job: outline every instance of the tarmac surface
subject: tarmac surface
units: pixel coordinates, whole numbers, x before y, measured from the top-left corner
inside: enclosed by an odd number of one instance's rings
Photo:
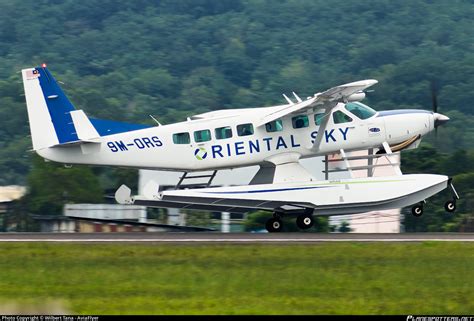
[[[181,233],[170,232],[144,232],[140,233],[0,233],[0,242],[44,242],[85,243],[89,242],[94,243],[127,243],[131,242],[138,243],[223,243],[307,243],[330,242],[412,242],[435,241],[464,242],[474,242],[474,233],[412,233],[390,234],[370,234],[332,233],[328,234],[308,233],[232,233],[206,232]]]

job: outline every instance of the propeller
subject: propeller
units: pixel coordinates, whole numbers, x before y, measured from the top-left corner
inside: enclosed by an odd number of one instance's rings
[[[433,113],[437,113],[438,109],[437,92],[437,84],[435,80],[432,80],[431,83],[431,89],[432,107]],[[438,128],[439,124],[437,124],[436,119],[434,123],[435,134],[435,138],[437,141],[438,132]]]
[[[434,80],[431,81],[431,87],[432,108],[434,115],[434,122],[435,136],[435,140],[437,140],[438,132],[438,127],[443,124],[450,120],[447,116],[438,113],[438,101],[437,97],[438,93],[438,83]]]
[[[438,108],[437,95],[438,88],[436,81],[432,80],[434,81],[431,81],[431,92],[432,102],[433,112],[436,113],[437,113]]]

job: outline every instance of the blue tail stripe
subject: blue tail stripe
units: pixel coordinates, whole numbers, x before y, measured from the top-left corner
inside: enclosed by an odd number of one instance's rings
[[[60,144],[71,142],[79,140],[70,114],[75,108],[59,86],[56,81],[47,68],[37,67],[36,69],[40,74],[39,80],[48,109]],[[152,127],[148,125],[135,124],[106,120],[94,119],[89,118],[92,124],[98,132],[100,136],[105,136]]]
[[[40,74],[39,80],[48,109],[60,144],[79,140],[71,117],[70,112],[74,110],[74,106],[72,104],[58,85],[55,80],[46,68],[39,67],[35,69],[38,70]]]

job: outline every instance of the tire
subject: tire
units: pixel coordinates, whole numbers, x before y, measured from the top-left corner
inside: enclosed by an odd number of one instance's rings
[[[412,214],[416,217],[420,217],[423,213],[423,205],[419,204],[414,206],[413,206],[411,210]]]
[[[450,200],[445,203],[444,207],[446,211],[451,213],[455,211],[456,209],[456,201],[454,200]]]
[[[278,232],[282,231],[283,225],[281,220],[276,218],[271,218],[266,222],[265,226],[268,232],[272,233],[274,232]]]
[[[303,229],[303,230],[311,228],[314,224],[314,218],[311,216],[313,215],[301,214],[303,215],[299,215],[296,220],[296,225],[297,223],[298,228]]]

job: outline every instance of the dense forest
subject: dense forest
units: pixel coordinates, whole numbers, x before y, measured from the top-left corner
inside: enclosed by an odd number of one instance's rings
[[[123,1],[101,0],[0,0],[0,184],[26,184],[33,161],[22,86],[19,70],[46,62],[56,78],[64,83],[64,88],[75,105],[95,117],[153,124],[150,114],[163,123],[181,120],[190,115],[213,109],[272,105],[284,102],[280,94],[295,91],[303,97],[342,83],[368,78],[378,79],[379,83],[364,102],[378,110],[401,108],[431,108],[430,84],[435,84],[439,103],[439,111],[450,116],[451,122],[439,130],[437,139],[430,137],[422,145],[426,149],[407,152],[407,160],[421,160],[433,165],[427,169],[443,173],[452,169],[442,162],[461,149],[472,162],[474,131],[474,110],[471,106],[474,83],[474,6],[472,1],[452,0],[397,1],[381,0],[344,1],[296,0],[145,0]],[[129,173],[118,173],[105,169],[94,169],[104,188],[112,188],[116,181],[106,178],[118,175],[128,177]],[[404,161],[406,171],[418,170],[420,166]],[[470,179],[465,186],[468,190],[474,189]],[[464,212],[472,214],[472,207],[463,207]],[[464,168],[453,175],[468,171]]]

